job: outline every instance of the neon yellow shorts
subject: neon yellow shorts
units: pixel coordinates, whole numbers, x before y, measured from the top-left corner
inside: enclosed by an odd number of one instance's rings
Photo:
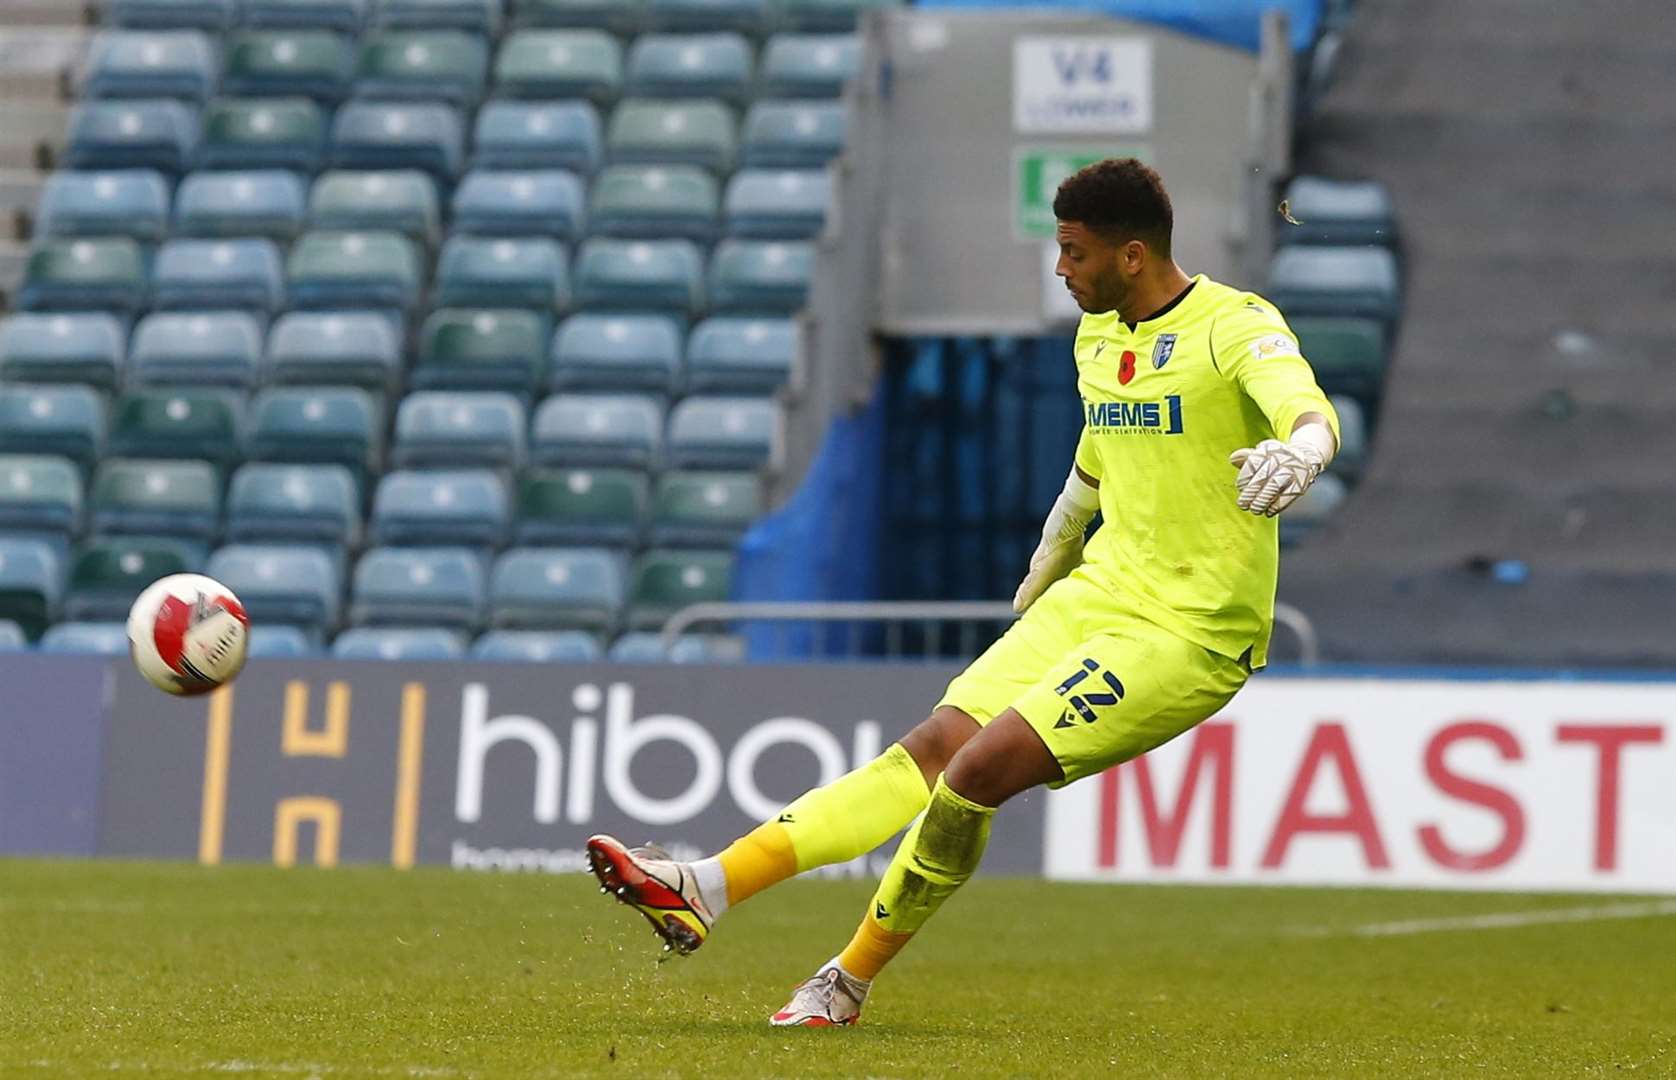
[[[1074,573],[1051,586],[1003,636],[950,683],[939,705],[959,708],[984,726],[1010,706],[1039,734],[1060,765],[1065,779],[1049,786],[1059,787],[1138,756],[1171,739],[1218,712],[1243,685],[1250,673],[1241,662],[1209,651],[1145,620],[1105,589]]]

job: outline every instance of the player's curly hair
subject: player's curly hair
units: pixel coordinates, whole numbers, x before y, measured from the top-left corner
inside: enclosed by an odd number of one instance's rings
[[[1121,241],[1139,239],[1157,254],[1166,257],[1170,256],[1173,225],[1173,210],[1161,177],[1155,170],[1135,158],[1111,158],[1088,165],[1065,179],[1058,188],[1053,203],[1054,216],[1059,220],[1077,222],[1091,230]]]

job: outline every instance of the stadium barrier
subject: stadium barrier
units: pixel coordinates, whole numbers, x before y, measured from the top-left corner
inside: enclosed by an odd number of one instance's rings
[[[922,716],[956,668],[933,664],[680,666],[254,661],[232,689],[201,699],[171,699],[149,688],[119,659],[18,656],[0,658],[0,854],[61,854],[332,865],[351,862],[559,872],[579,869],[582,840],[596,830],[662,840],[682,854],[715,849],[800,792],[866,760]],[[1058,792],[1024,795],[998,815],[985,871],[1088,880],[1676,892],[1676,682],[1425,677],[1259,677],[1219,716],[1145,758]],[[875,874],[889,847],[831,873]]]

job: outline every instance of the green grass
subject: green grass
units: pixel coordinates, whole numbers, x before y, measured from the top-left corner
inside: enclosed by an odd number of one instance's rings
[[[978,881],[956,898],[879,981],[859,1028],[774,1031],[763,1022],[790,988],[844,943],[870,891],[862,882],[792,882],[730,913],[701,954],[660,964],[654,938],[639,917],[600,896],[589,880],[355,869],[331,871],[0,861],[0,1077],[144,1075],[536,1077],[1127,1076],[1318,1077],[1676,1075],[1676,917],[1647,917],[1369,938],[1338,933],[1366,923],[1621,902],[1597,898],[1289,889],[1158,888]]]

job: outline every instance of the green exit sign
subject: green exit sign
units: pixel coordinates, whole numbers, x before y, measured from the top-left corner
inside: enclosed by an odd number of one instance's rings
[[[1096,147],[1070,147],[1016,146],[1013,153],[1014,234],[1019,241],[1052,238],[1056,230],[1052,202],[1058,187],[1064,179],[1085,166],[1111,157],[1134,157],[1150,164],[1151,154],[1147,147],[1139,145]]]

